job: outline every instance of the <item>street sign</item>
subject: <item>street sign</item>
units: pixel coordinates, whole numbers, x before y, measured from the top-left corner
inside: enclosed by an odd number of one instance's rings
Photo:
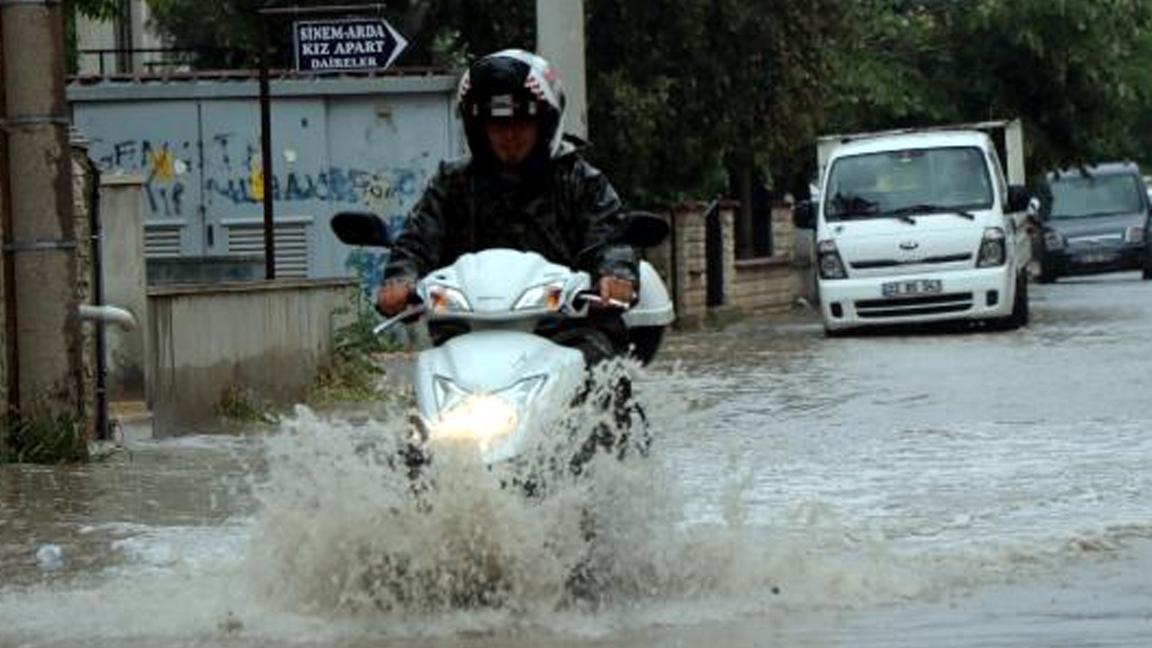
[[[295,22],[293,27],[297,70],[307,72],[322,72],[364,70],[383,70],[390,66],[409,43],[386,20],[379,18],[359,18],[351,19]]]

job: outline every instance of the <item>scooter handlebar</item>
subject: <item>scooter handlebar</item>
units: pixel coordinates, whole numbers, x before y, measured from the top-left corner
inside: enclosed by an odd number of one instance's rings
[[[427,307],[421,302],[419,302],[402,311],[396,315],[382,322],[373,328],[373,334],[378,335],[390,329],[398,324],[407,322],[420,317],[427,311]]]
[[[581,308],[586,305],[595,305],[606,308],[612,308],[622,310],[629,310],[631,305],[626,302],[614,299],[601,297],[598,291],[593,289],[580,291],[576,293],[573,299],[573,303],[577,308]]]

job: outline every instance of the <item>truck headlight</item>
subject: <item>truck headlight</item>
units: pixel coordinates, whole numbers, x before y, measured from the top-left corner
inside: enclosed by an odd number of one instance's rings
[[[822,279],[842,279],[847,278],[846,270],[838,251],[835,241],[831,240],[825,240],[819,242],[817,246],[817,260],[819,275]]]
[[[976,268],[1003,266],[1006,261],[1006,238],[1003,229],[996,227],[990,227],[985,230],[978,253]]]
[[[1056,251],[1064,249],[1066,246],[1065,238],[1057,231],[1050,229],[1045,229],[1043,233],[1044,246],[1046,250]]]

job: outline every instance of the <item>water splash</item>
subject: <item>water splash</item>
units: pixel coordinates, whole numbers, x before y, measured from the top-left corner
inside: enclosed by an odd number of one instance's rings
[[[693,530],[683,519],[683,497],[656,449],[646,458],[634,449],[623,462],[612,452],[600,452],[575,475],[568,462],[591,432],[619,424],[611,411],[597,405],[616,379],[607,371],[596,382],[598,391],[543,436],[537,450],[512,465],[486,466],[470,448],[441,449],[415,480],[394,450],[409,430],[396,420],[353,425],[340,420],[324,420],[303,407],[283,425],[282,433],[268,440],[267,475],[253,490],[263,507],[256,520],[250,564],[255,581],[266,596],[301,613],[358,616],[391,613],[412,615],[471,609],[499,609],[530,617],[570,609],[600,609],[651,600],[692,597],[755,584],[770,592],[770,579],[756,567],[769,561],[742,559],[740,516],[731,505],[730,526]],[[530,470],[537,495],[529,498],[516,484],[526,470]]]

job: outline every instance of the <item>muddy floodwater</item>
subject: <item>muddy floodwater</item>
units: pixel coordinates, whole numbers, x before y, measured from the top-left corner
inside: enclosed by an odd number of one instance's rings
[[[384,453],[378,440],[404,429],[404,411],[387,405],[334,412],[299,408],[277,426],[153,440],[129,431],[126,451],[105,462],[79,467],[0,466],[0,646],[340,646],[812,646],[1152,646],[1152,282],[1122,273],[1033,287],[1033,324],[1015,333],[933,329],[827,339],[811,313],[769,321],[747,319],[718,331],[674,334],[637,384],[657,441],[646,462],[596,462],[585,477],[556,483],[546,499],[530,501],[500,486],[499,477],[464,455],[440,461],[434,489],[415,497],[406,475]],[[572,595],[572,572],[591,573]],[[581,531],[594,518],[596,534]]]

